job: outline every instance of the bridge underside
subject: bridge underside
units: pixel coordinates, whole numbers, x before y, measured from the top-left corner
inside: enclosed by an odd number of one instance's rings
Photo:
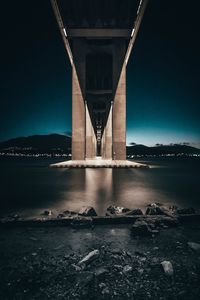
[[[126,160],[126,64],[138,30],[147,1],[131,0],[126,0],[126,4],[120,0],[51,0],[61,32],[72,66],[72,160],[79,160],[92,159],[100,155],[103,159]]]

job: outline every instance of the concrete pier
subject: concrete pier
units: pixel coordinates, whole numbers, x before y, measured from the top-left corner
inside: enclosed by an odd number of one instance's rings
[[[75,69],[73,66],[72,71],[72,160],[84,160],[85,158],[85,139],[86,137],[85,132],[85,105],[77,76],[77,74]]]
[[[92,124],[88,109],[87,104],[86,102],[85,104],[86,122],[86,153],[85,158],[87,159],[91,159],[95,157],[96,157],[96,138]]]
[[[113,107],[111,103],[111,106],[109,114],[106,125],[104,129],[104,130],[102,138],[102,159],[108,159],[112,160],[113,154],[112,156],[113,148],[113,134],[112,130],[113,120]]]
[[[114,159],[119,160],[126,160],[126,67],[124,66],[121,73],[116,92],[113,104],[113,155]]]

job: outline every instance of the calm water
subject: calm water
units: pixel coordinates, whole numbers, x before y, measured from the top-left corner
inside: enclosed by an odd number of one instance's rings
[[[0,158],[0,203],[1,215],[11,212],[17,212],[26,215],[37,215],[46,209],[51,209],[55,212],[59,212],[68,209],[73,210],[77,210],[84,205],[90,205],[94,207],[99,214],[103,214],[108,206],[112,204],[132,208],[144,208],[149,202],[157,202],[164,203],[168,205],[174,204],[182,207],[192,206],[196,208],[200,208],[200,159],[196,158],[184,159],[172,159],[174,158],[149,160],[150,169],[58,169],[48,168],[49,164],[57,161],[48,159]],[[148,162],[144,160],[140,162]]]

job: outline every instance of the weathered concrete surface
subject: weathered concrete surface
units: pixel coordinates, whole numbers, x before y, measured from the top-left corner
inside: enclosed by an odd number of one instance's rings
[[[92,124],[88,109],[87,104],[85,105],[86,115],[86,159],[92,159],[96,157],[96,138]]]
[[[97,159],[88,159],[84,160],[74,160],[66,161],[54,164],[51,164],[50,167],[63,168],[149,168],[149,166],[147,165],[129,161],[127,160],[115,160]]]
[[[85,158],[85,105],[84,103],[82,94],[77,75],[75,68],[74,66],[72,69],[72,159],[75,160],[84,160]]]
[[[103,135],[102,140],[102,158],[105,159],[112,159],[113,155],[112,136],[112,110],[113,112],[112,104],[111,106],[107,122],[106,126],[105,126]]]
[[[113,159],[118,160],[126,160],[126,67],[124,66],[122,70],[121,74],[117,88],[113,104]]]

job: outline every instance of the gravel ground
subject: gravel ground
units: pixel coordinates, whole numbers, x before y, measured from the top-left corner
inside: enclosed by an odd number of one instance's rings
[[[75,229],[68,227],[0,229],[0,299],[92,299],[128,299],[141,300],[145,299],[182,300],[199,299],[200,291],[200,250],[193,250],[187,242],[200,242],[200,224],[189,224],[175,228],[160,230],[159,234],[153,237],[146,237],[134,238],[130,233],[130,225],[112,225],[97,226],[92,229]],[[173,275],[166,275],[160,262],[164,261],[170,261],[173,268]],[[79,263],[86,255],[96,249],[97,254],[94,259],[84,264]]]

